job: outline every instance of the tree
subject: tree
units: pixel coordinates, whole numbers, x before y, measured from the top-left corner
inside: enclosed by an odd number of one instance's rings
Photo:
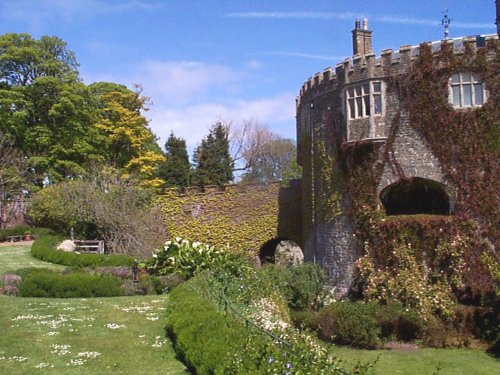
[[[166,161],[161,164],[159,168],[159,176],[164,179],[167,186],[184,188],[190,185],[191,170],[185,140],[181,138],[177,138],[172,131],[165,144]]]
[[[228,129],[223,123],[218,122],[211,128],[207,137],[203,139],[201,144],[196,150],[194,156],[195,168],[194,181],[198,186],[203,187],[207,185],[218,185],[220,186],[233,180],[233,167],[234,163],[229,151]]]
[[[86,86],[79,80],[76,60],[73,52],[68,49],[66,43],[56,37],[43,36],[38,41],[27,34],[11,34],[0,35],[0,131],[14,139],[14,146],[22,150],[29,159],[29,164],[35,171],[44,176],[37,184],[42,185],[44,180],[57,181],[67,178],[74,178],[84,172],[86,166],[99,157],[99,148],[94,144],[95,134],[91,125],[95,122],[93,102]]]
[[[23,154],[17,149],[13,147],[11,142],[0,132],[0,228],[5,228],[19,213],[22,209],[21,204],[24,191],[31,190],[31,186],[33,175]]]
[[[160,213],[157,208],[152,205],[153,196],[150,191],[131,184],[124,183],[118,178],[119,184],[110,184],[109,181],[103,182],[98,178],[93,181],[77,180],[67,181],[47,187],[34,195],[28,213],[36,224],[45,226],[68,233],[73,226],[79,238],[91,238],[96,236],[105,240],[108,250],[112,253],[123,253],[142,258],[148,257],[154,249],[162,245],[167,238],[167,234],[163,222],[158,219]]]
[[[301,174],[301,169],[296,160],[296,145],[292,140],[283,138],[275,134],[271,134],[271,136],[262,143],[257,151],[249,153],[249,157],[247,161],[248,168],[242,179],[242,183],[265,183],[275,181],[282,181],[286,182],[291,179],[300,178]]]
[[[159,188],[163,183],[158,177],[158,167],[165,159],[156,142],[155,136],[148,127],[148,120],[142,115],[141,111],[147,111],[146,105],[149,99],[140,95],[140,87],[136,85],[136,91],[130,90],[125,86],[112,83],[100,82],[89,87],[96,96],[100,110],[100,117],[95,126],[99,131],[107,163],[123,171],[123,173],[136,175],[145,187]]]
[[[70,76],[78,77],[77,62],[74,53],[67,48],[67,44],[58,37],[43,36],[38,40],[33,39],[29,34],[24,33],[20,34],[13,33],[9,33],[0,36],[0,81],[6,83],[10,86],[27,86],[34,83],[37,78],[44,77],[53,77],[61,80],[65,80]]]

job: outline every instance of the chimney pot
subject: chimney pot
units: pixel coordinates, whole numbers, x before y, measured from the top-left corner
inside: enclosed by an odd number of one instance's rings
[[[368,30],[368,22],[367,18],[364,18],[363,21],[363,30]]]
[[[357,30],[361,28],[360,24],[360,20],[358,19],[356,19],[355,22],[355,29]]]

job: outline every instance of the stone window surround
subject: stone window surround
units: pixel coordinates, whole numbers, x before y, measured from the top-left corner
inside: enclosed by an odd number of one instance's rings
[[[482,107],[487,99],[487,92],[485,89],[479,73],[467,72],[467,71],[454,73],[450,76],[448,85],[449,89],[449,102],[455,109],[472,108]],[[464,102],[467,98],[464,90],[466,87],[470,87],[469,98],[470,103],[464,104]],[[476,91],[480,88],[480,94]]]
[[[352,120],[371,117],[372,115],[379,116],[383,116],[385,112],[385,84],[383,80],[379,79],[372,79],[347,85],[344,91],[346,117],[348,120]]]

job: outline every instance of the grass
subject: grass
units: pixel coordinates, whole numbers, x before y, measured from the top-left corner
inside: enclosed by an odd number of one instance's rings
[[[442,368],[438,375],[473,375],[500,374],[500,361],[490,356],[482,350],[464,349],[436,349],[428,348],[411,351],[385,350],[361,350],[344,347],[332,346],[331,351],[349,364],[354,364],[359,360],[363,362],[372,361],[379,357],[379,359],[375,367],[374,375],[431,375],[436,370],[437,366],[441,366]]]
[[[31,267],[55,269],[64,269],[65,267],[39,260],[31,256],[30,251],[31,245],[16,245],[8,246],[2,245],[0,248],[0,275],[7,272],[22,268]]]
[[[167,302],[167,296],[143,296],[85,299],[43,299],[0,296],[0,374],[16,375],[37,373],[52,374],[152,374],[185,374],[184,366],[175,359],[175,355],[170,343],[165,337],[164,327],[165,323],[164,309]]]
[[[35,374],[127,374],[185,374],[185,368],[175,357],[171,344],[165,337],[165,307],[169,296],[141,296],[87,299],[61,299],[27,298],[0,296],[0,374],[16,375]],[[26,267],[65,268],[32,258],[29,252],[29,245],[0,246],[0,273]]]

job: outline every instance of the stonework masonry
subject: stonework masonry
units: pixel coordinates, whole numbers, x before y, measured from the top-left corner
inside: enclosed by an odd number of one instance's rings
[[[389,49],[383,51],[378,58],[371,49],[371,33],[365,20],[362,26],[356,21],[353,37],[353,48],[354,56],[313,76],[304,83],[296,100],[298,160],[303,169],[302,190],[302,227],[300,244],[303,248],[306,261],[312,261],[324,267],[330,277],[330,281],[340,294],[347,293],[353,280],[353,265],[362,252],[354,236],[354,227],[348,214],[350,206],[347,192],[341,200],[341,212],[328,219],[320,211],[325,205],[323,200],[327,188],[321,178],[324,161],[320,162],[318,154],[327,149],[333,155],[342,154],[342,146],[362,141],[377,144],[378,152],[378,163],[382,165],[382,175],[376,187],[378,195],[387,187],[404,179],[417,177],[437,183],[447,192],[452,206],[455,187],[444,177],[442,167],[426,142],[413,128],[396,95],[389,87],[392,78],[409,72],[415,59],[419,56],[420,46],[402,46],[396,51]],[[451,48],[454,54],[461,55],[465,49],[476,51],[491,39],[498,39],[497,34],[444,40],[428,43],[433,52]],[[332,159],[331,166],[335,170],[337,161]],[[390,150],[386,149],[389,137],[391,138]],[[390,151],[390,158],[383,158]]]

